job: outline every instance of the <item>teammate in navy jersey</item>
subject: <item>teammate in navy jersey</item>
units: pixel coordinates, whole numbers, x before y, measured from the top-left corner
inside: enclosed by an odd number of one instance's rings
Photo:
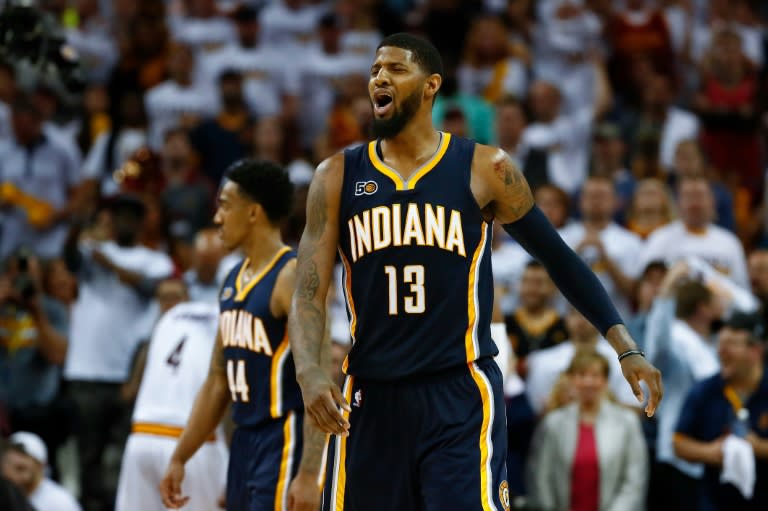
[[[321,468],[327,435],[303,419],[303,405],[287,337],[286,322],[295,278],[295,253],[281,240],[279,224],[291,211],[293,188],[285,171],[277,165],[265,161],[241,160],[229,169],[219,195],[219,205],[214,220],[219,226],[221,239],[227,251],[240,249],[245,257],[227,276],[220,292],[219,328],[208,376],[197,397],[187,425],[180,438],[160,487],[164,505],[175,510],[187,502],[181,491],[185,463],[215,431],[231,401],[236,428],[231,442],[226,495],[227,509],[233,511],[316,511],[320,501]],[[298,473],[294,485],[290,480]]]
[[[622,370],[638,399],[642,401],[641,379],[650,389],[646,412],[652,416],[662,396],[660,373],[645,360],[596,277],[561,239],[536,206],[525,178],[503,151],[434,130],[430,110],[443,78],[440,55],[428,41],[404,33],[387,37],[378,48],[368,84],[377,141],[333,156],[319,165],[309,191],[306,228],[299,247],[295,290],[289,324],[291,344],[308,417],[325,431],[334,434],[323,508],[339,511],[420,510],[502,511],[509,508],[505,470],[506,436],[501,376],[493,358],[497,351],[488,331],[493,300],[490,261],[491,221],[497,221],[546,267],[560,289],[604,334],[621,357]],[[347,376],[342,393],[320,367],[320,349],[325,323],[325,302],[337,250],[345,269],[344,282],[353,347],[343,367]]]

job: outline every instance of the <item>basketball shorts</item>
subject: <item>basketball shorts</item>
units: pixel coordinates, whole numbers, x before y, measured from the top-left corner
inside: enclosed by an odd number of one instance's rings
[[[287,500],[289,484],[298,470],[302,447],[302,424],[303,412],[291,411],[283,418],[266,422],[254,427],[238,427],[234,432],[230,447],[230,456],[227,480],[227,491],[226,502],[228,511],[288,511]]]
[[[349,436],[331,438],[327,477],[323,497],[323,511],[509,511],[509,494],[506,478],[507,435],[501,373],[493,359],[484,359],[468,365],[407,381],[381,382],[362,381],[352,376],[347,377],[343,390],[352,412],[344,412],[350,423]]]
[[[133,432],[128,438],[123,456],[116,501],[116,511],[165,511],[160,495],[159,486],[177,442],[177,435],[161,434],[177,429],[180,435],[181,428],[168,428],[158,427],[159,434]],[[227,462],[227,452],[223,439],[220,435],[217,440],[206,442],[185,465],[185,476],[182,486],[182,495],[191,497],[184,509],[186,511],[209,511],[218,508],[218,501],[224,491]]]

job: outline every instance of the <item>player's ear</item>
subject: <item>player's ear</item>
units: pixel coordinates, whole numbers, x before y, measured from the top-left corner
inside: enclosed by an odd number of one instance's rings
[[[265,211],[260,203],[253,201],[249,207],[249,215],[248,217],[249,223],[259,223],[262,219],[266,217]]]
[[[424,86],[424,91],[425,99],[430,99],[435,97],[442,83],[442,76],[436,73],[434,73],[427,77]]]

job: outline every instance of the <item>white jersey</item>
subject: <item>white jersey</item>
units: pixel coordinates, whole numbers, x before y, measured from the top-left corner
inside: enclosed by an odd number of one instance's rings
[[[146,365],[141,385],[134,408],[133,419],[134,424],[144,423],[176,427],[183,427],[186,423],[199,389],[207,377],[210,359],[216,337],[218,310],[217,304],[197,302],[186,302],[177,305],[164,314],[155,327],[149,347]]]

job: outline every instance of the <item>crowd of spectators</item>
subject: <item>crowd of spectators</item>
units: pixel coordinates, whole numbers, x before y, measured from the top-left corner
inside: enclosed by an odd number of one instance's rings
[[[494,231],[493,261],[497,300],[506,322],[514,359],[505,386],[509,435],[509,486],[515,508],[596,510],[673,509],[714,509],[768,509],[768,375],[762,365],[768,298],[768,220],[765,194],[768,133],[768,3],[752,0],[46,0],[39,3],[61,21],[86,70],[87,86],[76,98],[60,96],[51,84],[31,78],[11,62],[0,62],[0,430],[10,437],[0,452],[0,472],[34,502],[44,490],[60,496],[37,511],[72,510],[55,481],[63,483],[86,511],[112,510],[121,449],[129,430],[137,360],[161,312],[183,298],[216,303],[219,284],[239,255],[225,253],[211,224],[218,188],[228,165],[248,155],[284,164],[296,188],[296,208],[282,230],[286,241],[295,246],[303,228],[306,192],[316,165],[334,152],[369,140],[371,112],[366,83],[377,44],[387,34],[404,30],[428,37],[442,53],[446,72],[432,114],[438,128],[504,149],[525,173],[541,209],[600,279],[646,354],[662,371],[667,394],[654,420],[643,417],[607,341],[557,293],[545,270],[499,228]],[[335,360],[340,361],[349,347],[346,311],[339,292],[329,307]],[[0,498],[14,498],[3,482]]]

